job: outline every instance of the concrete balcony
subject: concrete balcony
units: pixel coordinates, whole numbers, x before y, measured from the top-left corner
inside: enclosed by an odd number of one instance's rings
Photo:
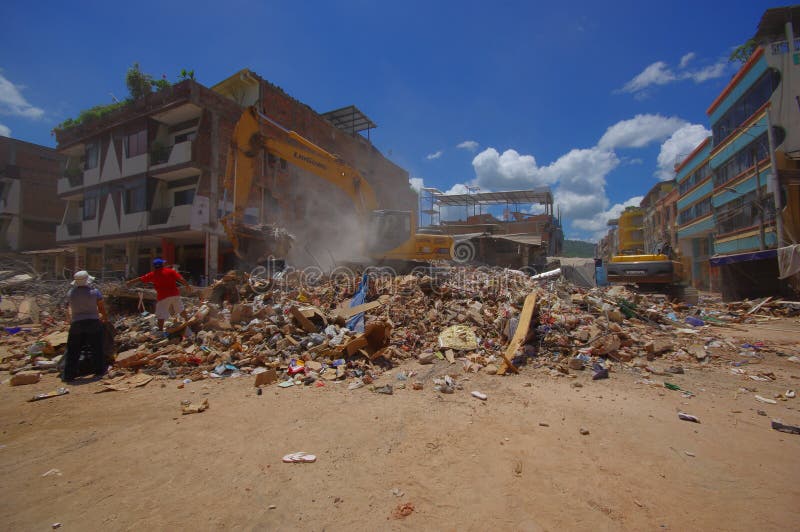
[[[56,241],[59,242],[70,241],[80,239],[82,234],[82,223],[81,221],[67,223],[56,225]]]
[[[150,210],[148,217],[148,229],[161,229],[184,226],[188,226],[190,223],[192,205],[181,205],[179,206]]]
[[[1,193],[0,198],[0,214],[9,215],[18,215],[20,212],[20,207],[21,195],[20,193],[21,187],[19,179],[2,179],[2,186],[0,186]]]
[[[72,170],[68,172],[65,172],[63,177],[59,178],[57,182],[57,193],[59,196],[68,195],[76,192],[83,188],[84,184],[83,170]]]
[[[150,173],[155,177],[166,180],[179,179],[196,173],[195,168],[193,154],[193,143],[190,139],[170,146],[162,153],[155,155],[151,155]]]

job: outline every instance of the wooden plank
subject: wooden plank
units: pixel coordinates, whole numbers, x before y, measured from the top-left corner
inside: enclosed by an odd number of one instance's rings
[[[305,332],[310,333],[317,332],[317,327],[300,311],[298,307],[292,306],[290,309],[291,314],[300,326]]]
[[[518,369],[513,365],[512,360],[527,335],[533,315],[536,303],[536,293],[530,293],[526,298],[524,304],[515,333],[504,353],[502,354],[504,361],[497,373],[503,375],[509,370],[518,373]]]
[[[759,309],[764,305],[770,301],[772,300],[772,296],[769,296],[762,301],[751,308],[745,313],[748,315],[752,314]]]

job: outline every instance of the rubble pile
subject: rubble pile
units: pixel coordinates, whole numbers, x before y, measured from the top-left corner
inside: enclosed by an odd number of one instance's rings
[[[615,372],[633,372],[650,384],[652,376],[680,373],[691,367],[731,365],[738,373],[749,374],[743,366],[768,346],[735,345],[718,334],[720,328],[798,314],[798,304],[768,300],[727,304],[707,299],[694,306],[672,302],[662,295],[634,293],[622,287],[582,289],[561,279],[537,280],[515,270],[459,267],[433,269],[413,275],[391,276],[375,271],[369,276],[280,274],[264,280],[233,272],[200,293],[186,298],[189,320],[167,321],[164,333],[157,330],[151,293],[112,286],[101,287],[112,301],[135,300],[135,310],[118,315],[115,321],[117,354],[110,377],[118,380],[134,373],[193,381],[253,375],[257,386],[323,385],[343,381],[352,389],[372,384],[383,372],[402,364],[395,387],[421,389],[427,384],[418,377],[425,365],[438,365],[438,372],[425,371],[433,388],[445,394],[459,388],[458,380],[468,373],[510,374],[523,367],[559,378],[589,369],[595,379],[607,378]],[[66,347],[68,323],[48,318],[27,326],[7,327],[0,343],[0,368],[15,375],[56,370]],[[373,388],[380,393],[393,393],[392,384]]]

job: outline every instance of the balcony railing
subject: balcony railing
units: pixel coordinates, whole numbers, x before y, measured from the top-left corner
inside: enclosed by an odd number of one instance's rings
[[[784,54],[789,53],[789,48],[788,41],[784,40],[785,41],[779,41],[771,44],[771,51],[772,55],[780,55]],[[794,38],[794,51],[800,51],[800,38]]]
[[[83,184],[83,170],[80,168],[66,168],[63,173],[63,176],[67,181],[72,188],[82,186]]]

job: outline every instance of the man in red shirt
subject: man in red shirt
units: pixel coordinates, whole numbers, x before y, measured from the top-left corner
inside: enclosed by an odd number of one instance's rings
[[[126,281],[127,287],[137,282],[154,284],[157,296],[157,300],[155,312],[159,329],[163,331],[164,320],[178,312],[187,320],[188,316],[180,299],[180,293],[177,285],[182,284],[189,288],[188,282],[178,272],[171,268],[164,267],[165,261],[157,257],[153,262],[153,270],[145,275]]]

